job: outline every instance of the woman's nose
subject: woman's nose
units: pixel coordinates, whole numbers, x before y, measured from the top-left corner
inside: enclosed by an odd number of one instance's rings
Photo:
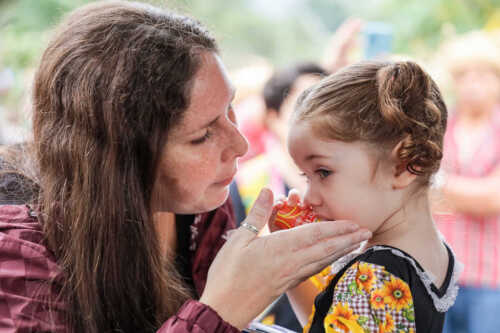
[[[249,145],[247,140],[240,131],[237,127],[237,125],[232,125],[231,134],[227,138],[229,147],[223,154],[222,158],[224,162],[232,158],[242,157],[248,151]]]
[[[237,154],[237,157],[241,157],[245,155],[247,152],[249,148],[249,144],[247,139],[246,138],[236,126],[236,133],[235,146],[235,150]]]

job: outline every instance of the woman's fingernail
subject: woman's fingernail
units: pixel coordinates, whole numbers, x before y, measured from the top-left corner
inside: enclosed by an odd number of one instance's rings
[[[359,226],[356,224],[350,224],[349,226],[349,230],[351,231],[355,231],[359,229]]]
[[[372,237],[372,233],[369,231],[364,231],[361,236],[364,238],[368,239]]]
[[[262,204],[266,204],[269,202],[270,198],[270,194],[269,192],[270,190],[266,188],[263,188],[259,194],[257,201]]]

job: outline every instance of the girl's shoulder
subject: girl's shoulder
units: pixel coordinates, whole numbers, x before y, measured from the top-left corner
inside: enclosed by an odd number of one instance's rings
[[[459,268],[449,247],[449,265],[446,280],[441,289],[434,286],[431,276],[424,271],[420,265],[413,257],[401,250],[390,246],[374,246],[361,253],[352,253],[338,260],[332,267],[328,276],[329,284],[316,298],[310,323],[306,328],[305,332],[324,332],[327,326],[335,331],[368,332],[391,332],[395,330],[406,332],[430,332],[441,332],[444,321],[444,313],[453,304],[457,294],[458,288],[456,284]]]
[[[462,264],[456,261],[452,250],[447,246],[449,257],[447,272],[444,283],[440,286],[435,285],[433,276],[424,270],[417,260],[407,253],[400,249],[389,246],[381,245],[374,246],[361,253],[352,253],[342,258],[332,265],[331,271],[335,276],[334,282],[337,290],[343,280],[350,278],[356,280],[358,285],[362,285],[359,280],[360,276],[368,279],[374,283],[364,283],[365,286],[373,286],[377,282],[379,287],[384,286],[393,281],[399,281],[407,286],[412,293],[425,290],[425,294],[429,296],[436,310],[440,312],[445,312],[453,305],[458,293],[458,278],[463,268]]]
[[[340,273],[356,265],[360,262],[369,263],[373,265],[384,267],[384,270],[406,280],[411,272],[411,261],[415,262],[418,268],[420,266],[411,256],[396,248],[388,246],[376,246],[369,248],[362,252],[353,252],[340,259],[332,265],[332,271],[336,274]]]

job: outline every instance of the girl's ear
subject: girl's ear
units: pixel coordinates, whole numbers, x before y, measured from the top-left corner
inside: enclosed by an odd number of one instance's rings
[[[412,184],[417,177],[418,176],[408,171],[407,167],[407,163],[399,158],[399,152],[403,145],[403,141],[400,141],[393,149],[391,153],[392,169],[392,187],[394,190],[403,189],[407,187]]]

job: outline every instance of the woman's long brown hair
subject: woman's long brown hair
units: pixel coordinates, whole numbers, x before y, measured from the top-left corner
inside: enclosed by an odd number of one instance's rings
[[[176,312],[188,294],[174,268],[161,255],[149,207],[159,154],[168,132],[181,118],[189,103],[191,81],[199,65],[199,54],[203,51],[216,51],[215,41],[203,27],[191,19],[138,3],[114,1],[101,2],[83,7],[70,14],[61,25],[44,53],[35,78],[33,94],[34,112],[33,118],[34,154],[39,175],[40,195],[37,203],[48,246],[54,253],[63,271],[64,281],[61,295],[68,304],[68,323],[75,332],[154,332],[167,317]]]

